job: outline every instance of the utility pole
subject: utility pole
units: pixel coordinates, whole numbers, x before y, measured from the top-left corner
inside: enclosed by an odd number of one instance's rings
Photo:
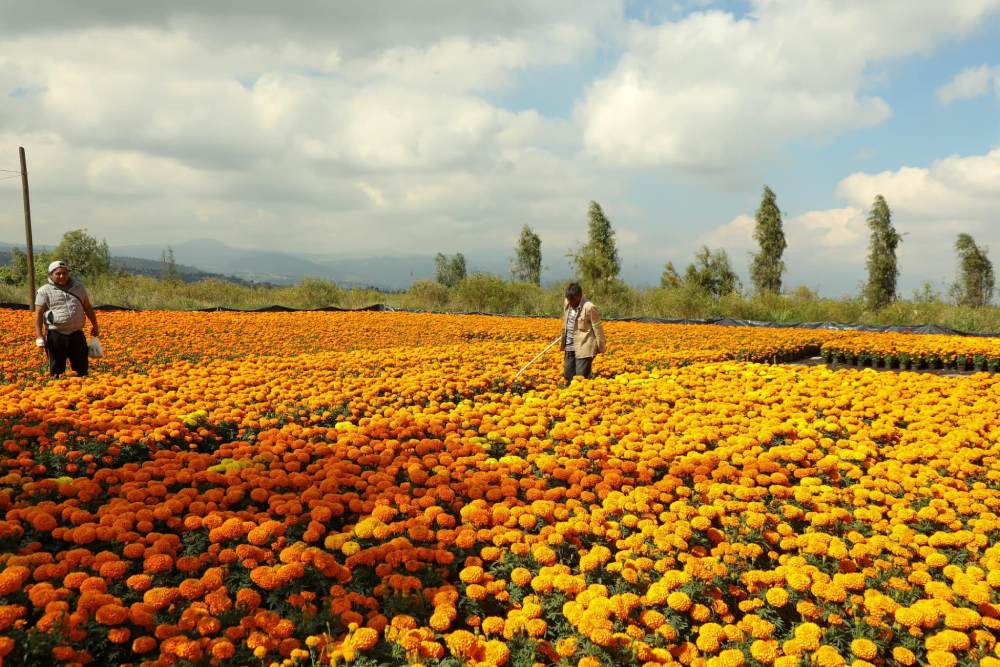
[[[24,211],[27,258],[27,267],[29,291],[29,309],[34,309],[35,293],[35,273],[33,249],[31,217],[28,180],[25,152],[24,147],[19,147],[19,153],[22,183],[22,188]]]

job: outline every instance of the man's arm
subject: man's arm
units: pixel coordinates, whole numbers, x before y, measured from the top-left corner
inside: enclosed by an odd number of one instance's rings
[[[36,305],[35,310],[35,318],[36,340],[42,340],[43,344],[39,346],[44,346],[45,333],[44,328],[44,316],[46,309],[46,307],[42,305]]]
[[[597,307],[592,305],[590,311],[590,319],[593,330],[594,330],[597,342],[597,351],[603,354],[606,350],[606,341],[605,336]]]
[[[88,294],[83,300],[83,306],[86,314],[92,325],[92,336],[97,337],[99,336],[99,328],[96,317],[96,313],[90,302]]]
[[[566,310],[568,306],[568,300],[564,299],[564,311],[563,316],[561,322],[560,335],[560,350],[564,352],[566,345],[566,320],[567,314]]]

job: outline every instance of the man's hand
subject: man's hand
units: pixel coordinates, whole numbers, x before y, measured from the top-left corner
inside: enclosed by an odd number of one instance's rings
[[[45,348],[46,346],[46,342],[44,338],[36,338],[36,339],[35,343],[38,348]]]
[[[100,333],[98,325],[94,324],[92,327],[91,333],[92,337],[99,337]]]

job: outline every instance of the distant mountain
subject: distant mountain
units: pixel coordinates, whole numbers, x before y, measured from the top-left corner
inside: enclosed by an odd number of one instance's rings
[[[113,255],[111,263],[113,269],[123,271],[130,274],[154,277],[159,277],[163,274],[164,266],[161,258],[152,259]],[[241,284],[247,284],[251,281],[235,276],[205,271],[195,267],[183,264],[176,264],[175,268],[181,280],[185,282],[193,282],[209,279],[214,279]],[[0,266],[12,263],[12,251],[15,247],[23,249],[21,246],[0,242]],[[54,249],[50,246],[35,246],[36,252],[47,252]]]
[[[265,281],[277,284],[290,284],[307,277],[323,278],[348,286],[365,286],[383,289],[407,289],[414,280],[434,278],[434,257],[430,255],[386,256],[339,258],[274,251],[235,248],[213,239],[198,239],[171,245],[176,261],[208,271],[235,276],[246,280]],[[469,270],[505,275],[509,273],[507,259],[484,256],[480,257],[467,255]],[[165,246],[141,245],[113,247],[115,254],[159,260]]]
[[[343,257],[234,247],[214,239],[194,239],[171,245],[175,260],[184,280],[197,280],[211,277],[239,282],[252,282],[282,285],[295,283],[306,277],[327,279],[344,286],[369,287],[388,290],[406,290],[415,280],[434,279],[434,255]],[[113,263],[133,273],[158,276],[162,269],[161,256],[167,245],[144,244],[112,246]],[[469,273],[482,272],[506,277],[510,276],[509,259],[501,253],[487,254],[465,253]],[[625,263],[621,276],[631,284],[640,286],[658,283],[660,267]],[[570,279],[571,274],[567,262],[558,254],[553,254],[554,260],[546,259],[542,277],[543,284]],[[13,244],[0,243],[0,252],[9,251]]]

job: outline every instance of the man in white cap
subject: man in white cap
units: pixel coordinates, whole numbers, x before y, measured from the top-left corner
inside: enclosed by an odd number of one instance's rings
[[[50,263],[48,270],[48,282],[38,290],[35,301],[36,309],[36,345],[47,350],[50,374],[56,376],[65,372],[67,359],[77,375],[87,376],[89,363],[87,341],[83,331],[87,318],[92,323],[92,336],[99,336],[99,328],[94,310],[90,302],[88,294],[82,283],[70,277],[69,268],[65,262],[58,260]]]

